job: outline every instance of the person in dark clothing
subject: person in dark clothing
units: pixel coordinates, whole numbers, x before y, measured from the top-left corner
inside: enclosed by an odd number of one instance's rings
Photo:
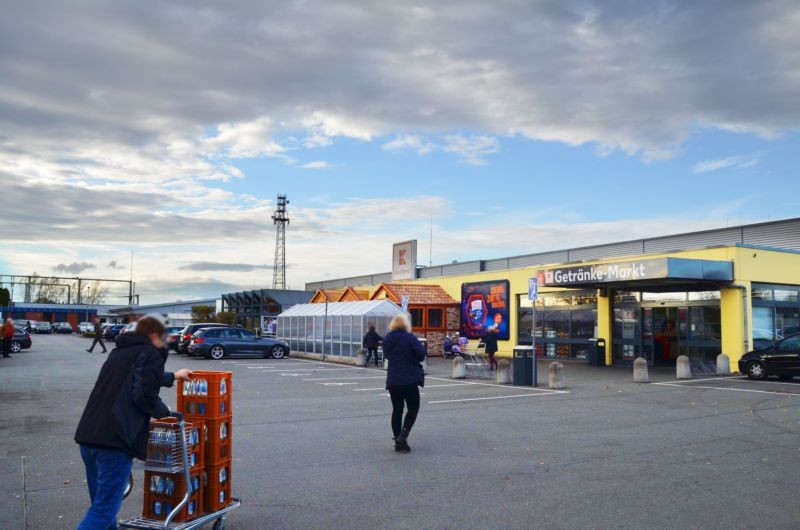
[[[423,347],[417,338],[411,332],[411,327],[406,314],[399,314],[394,317],[390,325],[390,331],[383,340],[383,347],[384,355],[389,364],[387,373],[386,388],[389,392],[393,408],[391,422],[395,443],[395,450],[399,452],[409,452],[410,448],[407,442],[408,437],[417,417],[420,404],[419,386],[424,386],[424,373],[422,365],[426,355]],[[404,405],[408,409],[403,420]]]
[[[102,367],[78,425],[74,439],[79,444],[81,457],[85,466],[91,505],[77,530],[105,530],[117,527],[116,521],[133,458],[146,459],[150,417],[162,418],[170,415],[170,410],[159,397],[159,387],[172,385],[176,379],[188,380],[192,372],[185,368],[173,374],[163,370],[168,355],[164,345],[165,326],[154,317],[144,317],[138,321],[135,332],[122,335]]]
[[[8,317],[0,328],[2,337],[2,355],[5,359],[10,357],[11,345],[15,331],[15,327],[12,320]]]
[[[367,351],[366,365],[369,365],[370,358],[374,356],[374,363],[377,367],[379,363],[378,356],[378,350],[379,344],[383,339],[375,330],[375,325],[370,325],[367,332],[362,341],[362,345]]]
[[[497,366],[497,362],[495,359],[495,354],[498,350],[497,337],[497,327],[494,325],[489,327],[486,334],[483,339],[485,346],[485,351],[489,358],[490,370],[496,370]]]
[[[107,349],[102,339],[102,325],[98,317],[96,315],[93,320],[94,322],[94,339],[91,347],[86,351],[92,354],[94,346],[99,343],[103,349],[103,353],[107,353]]]

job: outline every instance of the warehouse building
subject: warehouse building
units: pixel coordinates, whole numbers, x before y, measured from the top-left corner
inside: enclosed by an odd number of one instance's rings
[[[423,268],[414,265],[412,282],[437,285],[460,303],[461,334],[479,340],[489,325],[498,325],[501,355],[510,355],[516,345],[530,344],[535,336],[537,355],[548,358],[581,361],[587,357],[594,338],[606,340],[606,365],[630,364],[636,357],[644,357],[651,366],[671,365],[679,355],[688,355],[696,368],[711,370],[718,353],[729,354],[732,368],[743,353],[800,330],[800,218],[784,220],[495,259],[475,261]],[[383,282],[392,282],[392,272],[309,283],[307,290],[373,289]],[[539,290],[534,323],[532,303],[527,299],[530,279],[537,278]]]

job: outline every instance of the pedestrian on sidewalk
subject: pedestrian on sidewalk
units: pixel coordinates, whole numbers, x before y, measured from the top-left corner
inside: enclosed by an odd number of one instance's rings
[[[102,339],[102,325],[98,317],[96,315],[93,317],[94,327],[94,339],[91,347],[86,351],[92,354],[94,346],[99,343],[103,349],[103,353],[107,353],[107,349]]]
[[[2,338],[2,354],[3,358],[10,358],[11,344],[15,331],[15,327],[11,318],[7,318],[4,322],[0,327]]]
[[[173,373],[163,371],[168,354],[164,346],[165,326],[155,317],[144,317],[138,321],[135,332],[122,335],[103,365],[82,415],[75,435],[85,467],[91,505],[77,530],[105,530],[117,527],[117,514],[122,504],[124,491],[134,458],[145,460],[147,455],[148,428],[151,417],[162,418],[170,415],[170,410],[159,396],[160,387],[171,387],[176,379],[189,380],[192,372],[185,368]]]
[[[410,448],[407,441],[418,414],[420,403],[419,387],[424,385],[424,371],[421,363],[425,360],[426,355],[424,349],[419,341],[411,331],[411,326],[407,314],[397,314],[390,323],[390,331],[383,340],[383,347],[384,355],[388,362],[386,388],[389,392],[393,409],[391,422],[395,443],[395,450],[399,452],[409,452]],[[408,410],[403,419],[404,406]]]
[[[368,366],[371,357],[374,356],[374,363],[376,367],[379,365],[378,354],[378,348],[380,343],[383,339],[376,331],[374,325],[369,325],[368,330],[363,339],[362,345],[367,351],[366,365]]]
[[[498,350],[497,337],[497,326],[492,324],[488,329],[486,334],[483,339],[485,346],[485,351],[489,360],[490,370],[496,370],[497,366],[497,362],[495,359],[495,354]]]

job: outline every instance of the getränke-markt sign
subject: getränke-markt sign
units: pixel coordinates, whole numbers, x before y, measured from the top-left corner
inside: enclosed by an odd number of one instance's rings
[[[560,268],[538,271],[537,275],[540,286],[557,286],[587,284],[661,278],[668,278],[669,270],[667,258],[591,265]]]

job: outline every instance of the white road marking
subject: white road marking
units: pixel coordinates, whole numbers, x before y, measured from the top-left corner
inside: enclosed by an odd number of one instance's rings
[[[379,376],[361,376],[341,377],[319,378],[305,379],[302,381],[319,381],[340,380],[345,380],[368,379],[374,379],[385,378],[385,375],[381,375]]]
[[[553,393],[520,394],[505,396],[494,396],[488,397],[468,398],[445,400],[429,401],[428,404],[432,404],[453,403],[475,401],[490,400],[505,399],[525,397],[548,397],[554,395],[554,393],[563,394],[568,394],[568,391],[555,391],[554,389]]]
[[[689,385],[674,383],[652,383],[656,385],[677,387],[686,388],[695,388],[716,390],[729,391],[733,391],[753,393],[773,394],[774,395],[787,396],[800,397],[800,394],[786,392],[782,392],[736,388],[730,387],[719,387],[699,385]]]
[[[741,376],[718,376],[713,378],[691,379],[685,379],[668,381],[664,383],[683,383],[698,382],[713,381],[717,381],[733,379],[737,379]]]
[[[484,383],[472,381],[462,381],[463,384],[468,385],[474,385],[494,387],[508,389],[521,389],[521,387],[516,387],[511,385],[507,385],[492,383]],[[562,391],[548,389],[544,388],[536,387],[525,387],[533,391],[546,392],[558,393]],[[426,379],[442,381],[452,381],[452,379],[443,378],[426,376]]]
[[[289,372],[294,372],[298,370],[309,370],[309,367],[295,367],[297,368],[283,369],[261,369],[262,372],[272,373]],[[340,371],[337,369],[311,369],[311,371],[315,372],[334,371]],[[255,370],[260,368],[258,367],[248,366],[247,368]]]
[[[467,386],[463,383],[457,383],[453,384],[431,385],[427,385],[423,388],[427,389],[434,388],[448,387],[463,386]],[[380,387],[378,388],[366,388],[352,389],[355,391],[375,391],[386,390],[385,387]]]
[[[359,383],[353,382],[326,382],[322,383],[317,383],[326,386],[337,386],[352,385],[356,385]]]
[[[312,374],[300,373],[282,373],[278,375],[280,375],[286,377],[290,377],[307,376]]]

